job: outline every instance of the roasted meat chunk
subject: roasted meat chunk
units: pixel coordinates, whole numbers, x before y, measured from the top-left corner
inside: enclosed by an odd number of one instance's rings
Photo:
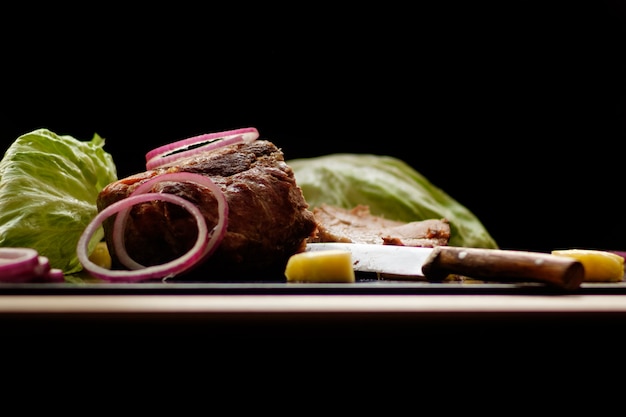
[[[189,172],[208,176],[223,192],[228,203],[228,222],[226,234],[214,253],[185,276],[190,279],[215,280],[266,280],[274,276],[281,277],[288,259],[293,254],[303,250],[306,240],[316,230],[316,221],[295,180],[292,169],[285,163],[282,151],[269,141],[257,140],[250,143],[226,146],[215,150],[197,153],[166,165],[121,179],[106,186],[98,195],[97,206],[100,210],[130,195],[139,185],[156,176],[169,172]],[[124,233],[125,247],[131,258],[143,265],[158,265],[178,257],[190,249],[197,237],[197,224],[191,215],[181,207],[161,200],[132,206]],[[175,194],[193,202],[199,207],[210,229],[217,223],[218,214],[215,196],[205,188],[192,182],[158,181],[150,191]],[[114,268],[121,268],[112,243],[114,215],[103,223],[105,237],[111,253]]]
[[[351,209],[346,209],[331,205],[323,204],[312,209],[318,223],[318,227],[315,235],[308,240],[312,242],[335,242],[381,244],[427,247],[447,245],[450,238],[450,225],[446,219],[430,219],[412,222],[400,222],[373,215],[367,206],[359,205]]]

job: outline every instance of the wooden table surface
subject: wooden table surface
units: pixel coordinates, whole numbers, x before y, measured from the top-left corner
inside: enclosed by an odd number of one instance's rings
[[[224,342],[228,340],[295,340],[362,339],[415,344],[415,338],[443,344],[473,341],[473,343],[514,340],[517,346],[541,336],[543,343],[581,344],[587,342],[616,344],[626,326],[626,294],[554,294],[538,295],[516,294],[207,294],[156,294],[60,294],[22,294],[0,295],[0,329],[5,337],[25,335],[98,341],[125,340],[158,342],[162,340],[177,340],[183,343],[207,339]]]

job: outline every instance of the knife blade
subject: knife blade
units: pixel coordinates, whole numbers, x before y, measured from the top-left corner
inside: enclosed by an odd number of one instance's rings
[[[433,248],[391,245],[333,242],[307,243],[306,251],[343,250],[351,252],[354,271],[372,272],[407,278],[424,279],[439,283],[452,273],[485,281],[508,282],[536,282],[563,289],[572,290],[579,287],[584,277],[584,268],[581,262],[575,259],[541,252],[448,246],[437,246]]]

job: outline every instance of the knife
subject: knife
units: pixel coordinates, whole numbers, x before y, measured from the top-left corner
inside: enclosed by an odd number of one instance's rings
[[[392,245],[331,242],[324,243],[308,243],[305,251],[343,250],[351,252],[354,271],[375,272],[381,274],[394,275],[404,279],[416,279],[425,278],[429,281],[442,282],[450,273],[486,281],[509,282],[536,282],[563,289],[572,290],[579,287],[584,277],[584,268],[581,262],[573,258],[539,252],[450,246],[437,246],[433,248]]]

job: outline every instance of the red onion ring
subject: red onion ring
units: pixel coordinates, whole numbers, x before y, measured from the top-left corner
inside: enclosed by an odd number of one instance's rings
[[[98,213],[82,233],[77,246],[77,255],[85,270],[95,277],[110,281],[135,282],[158,278],[163,279],[175,276],[198,262],[204,254],[207,243],[207,226],[204,217],[197,206],[181,197],[166,193],[146,193],[131,196],[110,205]],[[176,259],[159,265],[151,266],[136,270],[113,270],[102,267],[92,262],[89,258],[89,244],[93,236],[104,220],[114,214],[140,203],[156,200],[161,200],[180,205],[193,215],[198,227],[198,237],[194,245],[187,253]]]
[[[20,283],[27,282],[64,282],[64,275],[62,270],[55,268],[51,268],[48,258],[44,256],[40,256],[36,250],[32,248],[27,248],[5,247],[0,249],[0,282]]]
[[[152,178],[139,185],[129,196],[130,197],[142,194],[148,192],[156,183],[169,181],[184,182],[193,182],[208,188],[216,198],[218,206],[218,222],[211,231],[211,235],[202,256],[198,261],[199,262],[212,254],[219,245],[225,234],[228,222],[228,203],[222,191],[210,178],[200,174],[185,172],[173,172],[159,175]],[[139,269],[146,267],[132,259],[126,250],[124,239],[124,231],[130,208],[130,207],[120,210],[116,218],[113,226],[112,237],[115,253],[120,263],[131,269]]]
[[[65,278],[62,269],[56,268],[52,268],[47,257],[39,255],[38,258],[38,263],[35,269],[35,276],[32,280],[39,282],[65,282]]]
[[[151,170],[179,159],[197,153],[219,148],[225,146],[240,143],[249,143],[255,140],[259,137],[259,133],[257,129],[253,127],[245,128],[206,134],[188,138],[165,145],[154,149],[146,153],[146,169]],[[200,144],[204,142],[207,144],[184,150],[190,146]]]
[[[20,248],[6,247],[0,249],[0,273],[11,275],[20,275],[34,270],[38,263],[38,253],[35,249],[29,248]]]

